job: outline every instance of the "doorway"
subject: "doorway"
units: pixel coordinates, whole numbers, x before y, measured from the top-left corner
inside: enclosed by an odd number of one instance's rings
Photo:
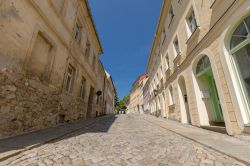
[[[210,61],[208,57],[207,56],[203,56],[198,62],[197,66],[196,67],[196,78],[201,94],[201,98],[205,106],[205,110],[207,111],[208,121],[209,119],[208,124],[212,126],[225,126],[222,110],[219,98],[217,89],[212,70]]]
[[[182,123],[187,123],[191,124],[191,118],[189,108],[188,97],[187,93],[186,86],[185,82],[184,77],[181,76],[178,81],[179,87],[179,100],[181,115],[181,119]]]
[[[93,106],[94,94],[94,88],[92,87],[91,86],[90,91],[88,102],[87,117],[88,118],[90,118],[92,115],[91,114],[93,110]]]

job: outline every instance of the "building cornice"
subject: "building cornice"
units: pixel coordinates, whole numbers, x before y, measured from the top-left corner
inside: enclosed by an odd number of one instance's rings
[[[167,15],[168,12],[167,12],[171,2],[171,0],[163,0],[163,3],[161,9],[160,16],[158,20],[156,31],[153,41],[153,45],[151,49],[149,59],[147,65],[147,73],[150,73],[150,68],[151,70],[153,60],[155,55],[155,50],[157,47],[157,43],[158,45],[160,35],[164,27]]]
[[[99,55],[103,54],[103,50],[99,36],[97,30],[96,25],[94,21],[90,7],[88,0],[82,0],[80,1],[84,1],[85,5],[86,5],[87,11],[88,12],[86,17],[88,18],[87,20],[89,21],[94,31],[94,33],[96,37],[98,44],[99,48],[99,52],[98,55]]]
[[[191,51],[187,54],[185,59],[183,61],[179,66],[179,70],[175,71],[174,73],[170,75],[168,79],[166,79],[165,86],[166,86],[175,79],[178,75],[180,73],[187,68],[189,64],[190,65],[192,61],[197,54],[199,54],[200,50],[204,47],[204,44],[209,45],[214,40],[210,37],[213,36],[217,36],[214,34],[221,32],[218,30],[224,26],[220,26],[228,19],[222,19],[229,16],[227,15],[230,14],[229,10],[238,6],[234,4],[238,1],[234,0],[230,6],[228,8],[217,21],[210,29],[205,35]]]

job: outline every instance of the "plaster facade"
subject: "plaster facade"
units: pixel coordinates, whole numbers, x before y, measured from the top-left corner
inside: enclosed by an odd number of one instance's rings
[[[142,114],[144,111],[144,101],[143,88],[146,83],[148,79],[148,74],[144,74],[140,76],[139,76],[137,80],[134,83],[130,92],[130,99],[127,112],[130,113],[138,113]]]
[[[101,115],[100,105],[96,104],[97,96],[96,92],[105,88],[101,79],[107,79],[104,68],[101,68],[102,72],[99,72],[99,57],[102,53],[102,48],[95,27],[87,0],[6,0],[0,2],[0,87],[0,138],[12,136],[57,125],[59,123],[71,122],[80,119]],[[112,88],[113,84],[108,86]]]
[[[219,1],[219,0],[208,1],[190,0],[186,1],[182,0],[175,1],[165,0],[163,3],[161,14],[159,19],[156,33],[147,67],[147,71],[149,74],[149,85],[151,113],[154,114],[160,113],[160,115],[167,118],[201,127],[212,126],[224,127],[229,135],[235,135],[243,132],[249,124],[249,103],[247,93],[242,92],[242,84],[240,85],[237,75],[240,70],[233,66],[233,62],[229,44],[232,39],[232,35],[241,22],[250,15],[250,2],[242,0]]]

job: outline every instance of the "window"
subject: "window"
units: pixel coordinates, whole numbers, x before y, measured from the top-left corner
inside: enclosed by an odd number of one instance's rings
[[[93,69],[95,69],[96,63],[96,59],[95,55],[93,55],[93,59],[92,64]]]
[[[196,69],[196,73],[197,75],[203,71],[211,66],[210,63],[210,61],[208,57],[206,56],[204,56],[198,61]]]
[[[157,72],[157,84],[158,84],[160,79],[159,72]]]
[[[180,49],[179,45],[178,38],[176,37],[173,43],[175,49],[176,55],[180,54]]]
[[[97,96],[96,104],[98,105],[99,103],[99,96]]]
[[[52,44],[49,39],[50,38],[45,38],[49,36],[48,35],[44,35],[44,33],[38,32],[37,36],[34,43],[30,57],[28,58],[27,65],[27,70],[32,73],[35,74],[43,80],[49,80],[49,72],[50,68],[49,67],[53,61],[52,60],[53,52],[52,50],[54,49]]]
[[[197,28],[197,24],[194,11],[193,9],[186,19],[187,24],[189,28],[190,34],[192,34],[195,30]]]
[[[163,75],[163,70],[161,65],[160,70],[160,76],[162,79]]]
[[[165,58],[166,64],[166,69],[170,68],[169,57],[168,53]]]
[[[78,23],[76,23],[75,32],[75,41],[78,43],[80,43],[81,39],[81,28]]]
[[[171,22],[172,22],[174,15],[173,7],[172,4],[171,4],[169,12],[170,22]],[[171,23],[170,23],[170,24],[171,24]]]
[[[170,84],[169,89],[169,104],[172,105],[174,104],[173,89],[172,86]]]
[[[88,40],[86,43],[85,55],[87,56],[91,55],[90,54],[91,45]]]
[[[164,29],[162,33],[162,45],[163,45],[166,39],[166,31],[164,26]]]
[[[80,89],[79,96],[80,98],[84,99],[85,93],[86,79],[83,77],[82,77]]]
[[[72,90],[73,80],[75,72],[74,68],[70,65],[69,65],[67,70],[66,81],[66,88],[65,86],[66,91],[71,92]]]
[[[231,52],[234,63],[236,67],[236,72],[239,76],[240,88],[242,89],[242,93],[248,110],[248,119],[250,122],[250,107],[249,109],[250,101],[250,51],[250,16],[249,16],[243,20],[238,26],[233,33],[230,43],[231,48]]]
[[[250,33],[250,16],[248,17],[244,20],[243,21],[236,29],[233,34],[231,40],[231,45],[230,43],[231,49],[237,48],[235,47],[239,45],[240,44],[241,44],[248,39],[249,41]]]

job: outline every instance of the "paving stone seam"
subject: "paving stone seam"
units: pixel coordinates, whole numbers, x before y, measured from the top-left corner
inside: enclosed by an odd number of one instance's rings
[[[70,131],[60,135],[48,140],[43,142],[29,147],[14,153],[1,158],[0,157],[0,162],[3,162],[9,159],[25,152],[33,149],[36,148],[40,147],[46,144],[51,143],[64,137],[68,135],[74,134],[75,133],[85,128],[89,127],[93,124],[104,119],[108,118],[110,116],[105,116],[100,118],[96,121],[91,122],[91,121],[84,126]]]
[[[150,121],[151,120],[146,120],[144,117],[143,120],[152,125],[152,124],[155,125],[156,125],[164,129],[172,132],[185,138],[193,141],[201,145],[213,150],[218,152],[229,157],[234,159],[242,163],[248,165],[246,166],[250,166],[250,163],[237,157],[224,152],[214,148],[211,146],[205,144],[196,140],[181,134],[163,126],[158,123]]]

